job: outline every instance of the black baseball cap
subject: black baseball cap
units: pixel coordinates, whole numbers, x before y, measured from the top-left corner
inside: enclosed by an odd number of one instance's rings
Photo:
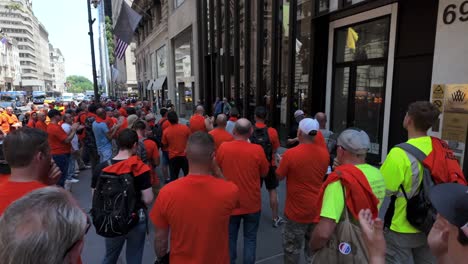
[[[52,110],[49,110],[47,114],[49,118],[52,118],[58,115],[59,116],[61,116],[61,112],[55,109],[50,109]]]
[[[464,225],[468,223],[468,187],[460,184],[454,183],[446,183],[437,185],[431,189],[429,196],[432,204],[439,214],[445,218],[449,222],[459,228],[463,227]]]

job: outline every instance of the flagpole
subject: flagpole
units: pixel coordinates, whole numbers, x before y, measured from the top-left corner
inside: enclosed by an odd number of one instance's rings
[[[99,102],[100,101],[100,97],[98,91],[98,86],[96,69],[95,54],[94,46],[93,25],[96,19],[92,19],[91,12],[91,0],[87,0],[88,18],[89,30],[88,34],[90,37],[91,54],[92,64],[93,82],[94,86],[94,90],[95,102]]]

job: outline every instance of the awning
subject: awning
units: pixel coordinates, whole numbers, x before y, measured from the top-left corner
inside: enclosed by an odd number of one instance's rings
[[[154,81],[152,80],[150,80],[147,86],[146,90],[153,90],[154,85]]]
[[[161,90],[167,79],[166,75],[165,77],[158,78],[154,83],[153,89],[156,90]]]

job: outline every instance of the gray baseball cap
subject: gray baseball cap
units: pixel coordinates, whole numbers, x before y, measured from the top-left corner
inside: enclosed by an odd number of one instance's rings
[[[355,154],[365,154],[369,151],[370,147],[370,140],[368,134],[364,131],[360,129],[356,128],[350,128],[343,131],[339,136],[337,140],[337,145],[342,146],[346,150],[351,152]]]

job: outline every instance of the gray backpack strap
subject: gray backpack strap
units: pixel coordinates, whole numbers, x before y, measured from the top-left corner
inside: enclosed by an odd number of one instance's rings
[[[414,156],[418,161],[422,163],[423,161],[427,156],[426,154],[416,147],[410,144],[405,142],[406,143],[402,143],[395,146],[399,148],[400,148]]]

